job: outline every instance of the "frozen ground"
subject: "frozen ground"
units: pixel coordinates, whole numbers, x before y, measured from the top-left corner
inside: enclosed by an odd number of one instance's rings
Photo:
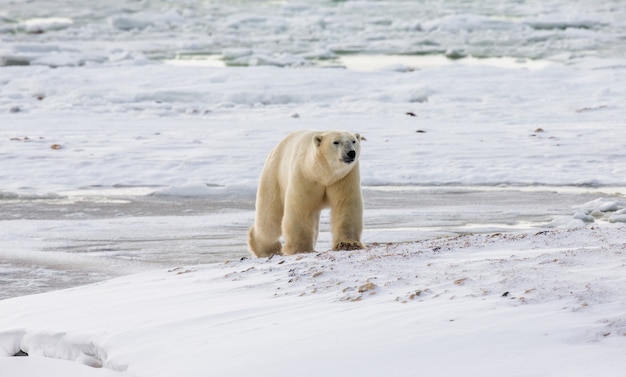
[[[0,356],[26,352],[31,356],[0,358],[0,371],[26,377],[43,370],[49,375],[82,376],[239,375],[252,372],[263,375],[397,375],[514,375],[623,376],[625,339],[624,226],[626,219],[626,127],[625,5],[620,1],[475,2],[405,1],[112,1],[96,5],[79,1],[10,1],[0,11],[0,299]],[[245,232],[252,222],[254,192],[266,153],[288,132],[304,128],[349,130],[365,134],[361,165],[366,207],[365,251],[332,253],[328,250],[328,218],[324,216],[318,255],[245,261]]]
[[[101,376],[107,371],[119,371],[119,376],[203,376],[207,373],[230,376],[254,373],[265,376],[342,376],[348,373],[365,376],[455,375],[461,371],[467,376],[622,376],[626,362],[623,355],[626,344],[626,325],[624,308],[626,233],[623,225],[598,225],[568,230],[497,234],[465,235],[452,238],[382,245],[355,252],[325,252],[285,258],[234,260],[227,263],[165,269],[124,277],[90,286],[1,301],[0,351],[7,357],[24,350],[29,358],[0,358],[0,367],[14,375],[27,376],[48,357],[75,361],[84,368],[57,361],[47,367],[73,376]]]
[[[416,70],[383,70],[365,71],[309,67],[296,69],[272,67],[224,68],[154,64],[148,66],[55,68],[34,66],[1,68],[1,103],[7,111],[0,114],[0,156],[4,162],[0,183],[3,230],[2,265],[5,297],[74,285],[171,263],[205,263],[248,253],[242,248],[246,228],[252,223],[252,201],[264,158],[274,144],[291,130],[339,128],[360,132],[367,137],[362,157],[363,184],[371,194],[389,188],[385,199],[368,198],[366,242],[422,239],[455,232],[521,229],[551,222],[557,215],[574,216],[576,206],[601,197],[620,198],[624,191],[624,128],[625,68],[607,60],[569,64],[553,63],[541,68],[455,63]],[[455,187],[465,187],[482,195],[454,195]],[[392,191],[393,187],[418,187],[414,190]],[[568,195],[561,197],[550,194],[557,191]],[[83,268],[96,263],[95,270]]]
[[[1,252],[2,290],[0,299],[81,285],[131,273],[180,265],[193,265],[249,256],[246,243],[247,231],[253,220],[254,198],[245,196],[240,200],[218,200],[202,197],[136,196],[84,196],[44,199],[6,199],[0,202],[3,235],[1,240],[6,247]],[[562,228],[583,223],[573,215],[584,211],[573,207],[603,196],[617,195],[612,190],[585,188],[409,187],[365,187],[364,194],[366,209],[364,243],[406,242],[473,232],[514,232],[530,228]],[[330,249],[328,213],[323,216],[318,250]],[[597,217],[599,222],[606,222],[613,215],[612,211]]]

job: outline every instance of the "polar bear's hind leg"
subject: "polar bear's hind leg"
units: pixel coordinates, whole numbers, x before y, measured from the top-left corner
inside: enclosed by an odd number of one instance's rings
[[[257,235],[257,231],[256,233],[254,224],[249,230],[248,235],[248,243],[249,247],[253,254],[257,257],[269,257],[273,255],[280,254],[282,246],[280,241],[278,239],[280,235],[277,235],[274,240],[264,239],[260,239]]]

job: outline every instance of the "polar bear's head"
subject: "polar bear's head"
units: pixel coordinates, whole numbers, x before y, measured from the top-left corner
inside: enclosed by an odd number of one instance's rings
[[[360,153],[360,145],[361,137],[359,133],[354,133],[335,131],[329,131],[324,133],[316,134],[313,139],[319,155],[323,155],[330,166],[338,170],[343,170],[348,166],[358,161]]]

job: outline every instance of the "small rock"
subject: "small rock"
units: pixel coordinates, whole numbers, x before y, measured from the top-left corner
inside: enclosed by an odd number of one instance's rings
[[[422,292],[422,290],[418,290],[414,292],[409,295],[409,299],[413,300],[414,298],[415,300],[415,297],[421,296]]]
[[[375,284],[371,282],[367,282],[359,287],[358,290],[359,293],[363,293],[368,291],[376,289],[376,285]]]
[[[462,279],[458,279],[454,281],[454,284],[457,285],[464,285],[465,281],[466,283],[467,278],[460,278]]]

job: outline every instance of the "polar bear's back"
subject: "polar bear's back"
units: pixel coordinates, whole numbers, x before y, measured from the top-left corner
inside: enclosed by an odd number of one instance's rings
[[[302,130],[291,133],[287,136],[270,152],[265,164],[264,171],[274,173],[271,178],[279,182],[281,194],[283,193],[288,183],[288,179],[295,176],[294,171],[300,167],[312,149],[308,146],[313,144],[313,137],[318,132],[310,130]]]

